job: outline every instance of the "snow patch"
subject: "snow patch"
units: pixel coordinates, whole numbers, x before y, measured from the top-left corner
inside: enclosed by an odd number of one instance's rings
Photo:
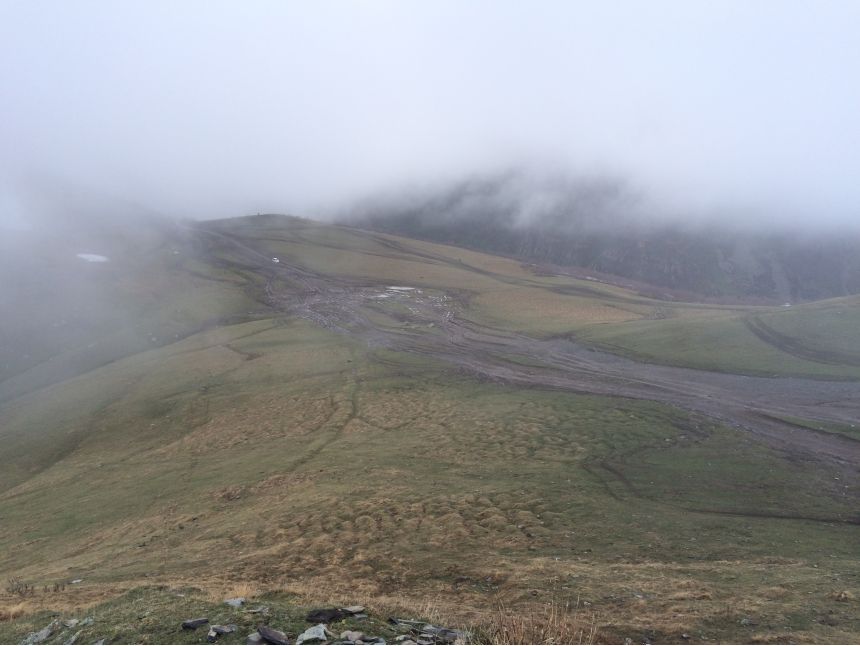
[[[103,263],[109,261],[108,257],[103,255],[88,253],[80,253],[76,254],[77,258],[90,262]]]

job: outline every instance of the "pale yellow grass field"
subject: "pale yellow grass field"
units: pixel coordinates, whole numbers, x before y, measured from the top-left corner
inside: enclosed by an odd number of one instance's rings
[[[585,326],[606,323],[615,323],[639,319],[643,316],[635,311],[635,306],[627,305],[623,309],[615,304],[603,303],[596,299],[562,295],[542,289],[519,287],[504,287],[484,291],[470,302],[471,310],[477,317],[486,317],[496,326],[542,334],[567,332]]]

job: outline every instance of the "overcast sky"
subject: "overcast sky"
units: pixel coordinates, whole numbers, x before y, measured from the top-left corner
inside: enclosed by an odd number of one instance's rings
[[[113,2],[1,0],[0,15],[0,208],[9,209],[22,178],[49,176],[135,200],[178,215],[209,217],[264,211],[321,214],[356,197],[402,185],[432,183],[516,165],[578,174],[621,176],[676,212],[834,223],[860,220],[860,2],[789,1],[691,2],[464,2],[353,1],[349,2]]]

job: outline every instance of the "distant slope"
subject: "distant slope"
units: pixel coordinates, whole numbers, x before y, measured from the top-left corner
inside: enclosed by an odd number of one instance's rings
[[[798,302],[860,293],[860,234],[806,236],[789,231],[758,233],[717,225],[693,228],[670,224],[649,224],[631,215],[618,187],[608,184],[574,187],[564,199],[549,206],[535,206],[510,186],[512,178],[505,176],[467,182],[448,189],[405,198],[386,196],[366,201],[344,220],[381,231],[508,255],[534,262],[586,268],[674,290],[681,290],[708,297],[741,298]]]
[[[75,228],[42,226],[30,231],[9,232],[0,239],[0,275],[16,277],[0,282],[0,401],[74,376],[123,357],[160,346],[238,316],[246,318],[249,311],[262,309],[246,288],[244,277],[209,265],[206,238],[200,238],[178,223],[156,218],[120,217],[110,222],[81,219]],[[76,256],[80,253],[97,254],[107,259],[103,262],[89,262]]]

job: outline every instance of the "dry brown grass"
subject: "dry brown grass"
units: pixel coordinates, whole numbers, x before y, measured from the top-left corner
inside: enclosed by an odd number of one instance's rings
[[[23,616],[32,610],[27,601],[21,601],[16,603],[12,603],[0,607],[0,621],[9,621]]]
[[[494,324],[539,333],[554,333],[565,332],[578,327],[603,323],[616,323],[640,319],[641,315],[636,313],[634,305],[624,309],[603,303],[595,299],[564,295],[541,289],[518,287],[507,287],[503,288],[483,291],[474,301],[478,313],[490,317]]]
[[[436,625],[467,631],[480,643],[510,644],[593,644],[598,640],[598,614],[580,607],[578,602],[560,602],[554,599],[544,603],[519,604],[516,608],[498,600],[495,610],[481,611],[478,599],[468,601],[462,597],[449,594],[428,594],[380,593],[373,587],[362,588],[359,582],[350,587],[349,597],[344,597],[344,589],[342,585],[320,583],[312,585],[300,580],[284,583],[281,589],[297,597],[299,602],[308,605],[318,604],[323,600],[333,603],[356,603],[367,606],[376,615],[425,620]]]
[[[496,613],[476,627],[477,632],[488,642],[498,644],[591,644],[596,642],[598,631],[597,614],[582,611],[578,606],[551,601],[528,611],[510,609],[501,604]]]
[[[152,583],[145,580],[133,580],[120,584],[91,584],[68,586],[62,592],[54,592],[50,589],[45,593],[41,587],[37,585],[34,594],[25,600],[19,600],[7,594],[0,594],[0,621],[6,621],[36,613],[45,610],[50,610],[54,612],[77,612],[115,598],[133,588],[146,585]]]
[[[207,598],[214,603],[219,603],[225,600],[240,597],[247,599],[251,599],[260,595],[264,591],[257,585],[250,582],[244,582],[234,583],[215,584],[206,588]]]

